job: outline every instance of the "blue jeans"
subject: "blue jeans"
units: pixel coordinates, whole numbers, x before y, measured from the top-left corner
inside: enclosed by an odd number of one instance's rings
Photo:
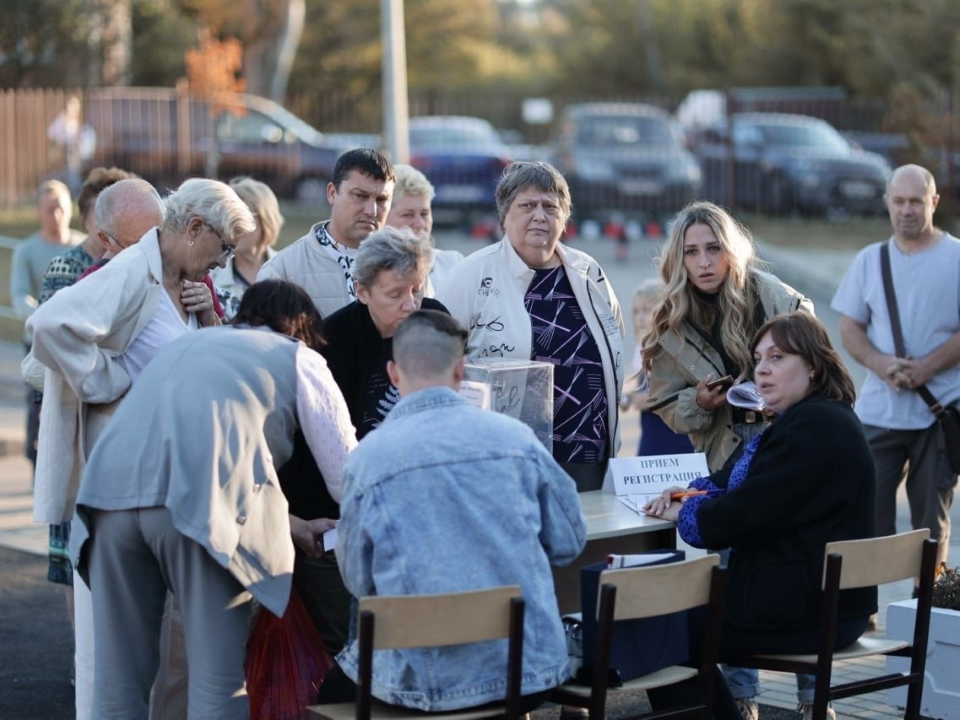
[[[721,664],[720,668],[735,699],[748,698],[755,698],[763,692],[759,677],[758,669],[733,667],[726,664]],[[797,674],[796,679],[798,701],[808,703],[813,703],[815,690],[815,675]]]

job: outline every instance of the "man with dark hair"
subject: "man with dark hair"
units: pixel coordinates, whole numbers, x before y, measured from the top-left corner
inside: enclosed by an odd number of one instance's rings
[[[354,596],[450,593],[513,584],[521,585],[526,604],[523,649],[525,713],[543,701],[548,691],[568,679],[569,667],[550,565],[566,565],[579,555],[586,540],[586,526],[574,484],[528,427],[513,418],[469,405],[457,392],[463,376],[466,331],[447,314],[434,310],[418,310],[400,324],[395,334],[388,372],[401,397],[381,425],[358,445],[345,463],[336,555],[345,584]],[[503,665],[506,650],[500,642],[451,647],[379,652],[374,669],[372,693],[385,702],[430,712],[466,708],[502,700],[506,692]],[[356,640],[337,656],[338,664],[321,685],[320,703],[354,699],[358,657]]]
[[[359,245],[369,234],[383,227],[390,208],[396,177],[390,162],[378,151],[367,148],[357,148],[343,153],[337,160],[331,181],[327,187],[327,199],[331,207],[330,220],[314,224],[306,235],[265,263],[258,272],[258,280],[274,278],[288,280],[301,286],[308,292],[323,317],[328,316],[357,298],[351,271]]]

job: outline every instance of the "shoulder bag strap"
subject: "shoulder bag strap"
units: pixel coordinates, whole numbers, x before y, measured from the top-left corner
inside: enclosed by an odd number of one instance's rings
[[[889,248],[889,243],[884,243],[880,249],[881,268],[886,302],[894,340],[895,351],[898,357],[907,358],[906,354],[897,302],[893,284]],[[945,410],[924,384],[915,389],[928,405],[935,416],[940,416]]]

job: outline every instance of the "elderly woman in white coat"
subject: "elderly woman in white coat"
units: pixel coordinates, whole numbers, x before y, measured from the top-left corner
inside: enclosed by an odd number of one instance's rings
[[[505,236],[501,241],[473,254],[451,270],[436,296],[468,332],[468,361],[482,361],[487,358],[507,358],[550,362],[554,367],[554,399],[553,456],[577,483],[578,492],[600,488],[609,458],[615,456],[619,443],[618,400],[622,383],[622,349],[623,323],[619,303],[605,273],[590,255],[559,244],[572,208],[566,179],[551,165],[541,162],[515,162],[505,170],[496,192],[499,217]]]
[[[118,404],[158,349],[193,329],[219,323],[208,287],[201,281],[212,268],[223,264],[234,251],[237,236],[254,228],[254,217],[240,198],[225,183],[203,179],[189,179],[163,201],[157,218],[161,224],[148,230],[138,243],[125,249],[100,270],[52,297],[28,321],[34,336],[33,350],[24,362],[24,375],[45,376],[43,413],[38,450],[37,477],[50,492],[40,502],[49,502],[47,522],[57,510],[56,522],[71,519],[86,459]],[[77,717],[89,717],[92,651],[92,608],[90,598],[82,583],[75,584],[77,655]],[[97,203],[115,203],[114,213],[122,214],[130,201],[130,183],[137,183],[147,199],[160,202],[153,188],[139,180],[123,180],[102,192]]]

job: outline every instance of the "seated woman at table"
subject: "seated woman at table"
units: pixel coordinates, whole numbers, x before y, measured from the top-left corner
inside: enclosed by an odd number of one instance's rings
[[[670,494],[683,488],[673,488],[646,506],[648,514],[676,521],[682,540],[695,547],[731,547],[725,621],[721,641],[721,659],[757,653],[816,653],[820,627],[819,600],[826,542],[874,537],[874,465],[859,422],[852,409],[854,386],[820,321],[803,312],[774,317],[760,328],[751,344],[755,381],[769,411],[776,414],[771,426],[747,444],[739,461],[717,473],[694,481],[690,487],[709,493],[674,501]],[[866,630],[870,615],[878,609],[876,587],[841,591],[836,647],[848,646]],[[717,717],[739,718],[731,697],[723,693],[731,705],[714,709]],[[653,706],[679,689],[651,692]],[[691,650],[699,645],[691,639]]]

